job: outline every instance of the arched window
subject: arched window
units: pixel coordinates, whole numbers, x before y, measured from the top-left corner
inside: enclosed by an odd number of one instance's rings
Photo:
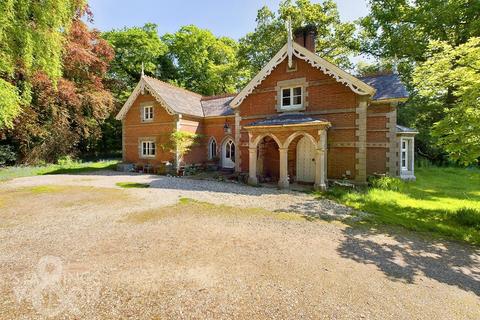
[[[208,155],[209,160],[211,160],[217,157],[217,144],[215,138],[212,137],[209,142]]]

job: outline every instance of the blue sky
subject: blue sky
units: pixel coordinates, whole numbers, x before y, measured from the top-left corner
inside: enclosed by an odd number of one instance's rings
[[[109,30],[113,28],[122,28],[126,26],[141,26],[147,22],[157,23],[159,33],[174,32],[184,25],[194,24],[200,27],[209,29],[218,36],[227,36],[238,39],[255,28],[256,11],[265,4],[276,11],[280,0],[231,0],[227,1],[215,0],[142,0],[129,1],[109,0],[88,0],[94,15],[94,27],[103,31]],[[367,14],[366,0],[336,0],[342,20],[351,21]]]

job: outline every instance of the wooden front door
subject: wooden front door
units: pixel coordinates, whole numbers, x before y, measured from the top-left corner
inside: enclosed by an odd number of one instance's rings
[[[315,182],[315,146],[306,136],[300,139],[297,145],[296,173],[297,181],[304,182]]]

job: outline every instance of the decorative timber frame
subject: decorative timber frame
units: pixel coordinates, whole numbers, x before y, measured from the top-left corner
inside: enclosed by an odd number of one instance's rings
[[[296,43],[292,43],[292,54],[298,58],[307,62],[312,66],[320,70],[326,74],[334,78],[338,82],[343,84],[348,87],[357,94],[365,96],[367,95],[374,96],[376,90],[353,76],[342,70],[338,67],[322,58],[316,54]],[[272,73],[274,69],[288,57],[288,44],[286,44],[280,50],[269,62],[248,84],[231,102],[230,106],[235,109],[244,101],[246,97],[250,95],[261,82]]]

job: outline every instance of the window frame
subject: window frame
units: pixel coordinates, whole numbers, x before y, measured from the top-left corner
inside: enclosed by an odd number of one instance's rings
[[[217,143],[215,138],[213,137],[211,137],[208,146],[208,159],[211,160],[216,159],[214,158],[218,157],[217,147]],[[214,145],[214,146],[211,145],[215,144]]]
[[[142,158],[155,158],[156,156],[156,149],[157,151],[156,141],[154,140],[141,140],[140,143],[141,144],[141,148],[140,153]],[[153,153],[150,152],[153,150]],[[147,151],[147,153],[144,152]],[[144,147],[147,146],[146,148]],[[153,149],[152,147],[153,145]]]
[[[280,109],[284,111],[299,110],[303,109],[304,107],[304,87],[301,85],[292,85],[294,86],[290,86],[282,87],[280,89]],[[294,99],[300,97],[300,104],[292,104],[294,103]],[[290,105],[284,105],[284,99],[286,99],[287,97],[290,101]],[[289,90],[289,96],[284,96],[284,92],[285,90]],[[295,89],[300,89],[300,95],[294,93]]]
[[[154,106],[153,104],[143,105],[142,116],[142,121],[145,122],[149,122],[154,120]],[[148,109],[148,113],[147,111]],[[148,118],[147,116],[148,114]]]

